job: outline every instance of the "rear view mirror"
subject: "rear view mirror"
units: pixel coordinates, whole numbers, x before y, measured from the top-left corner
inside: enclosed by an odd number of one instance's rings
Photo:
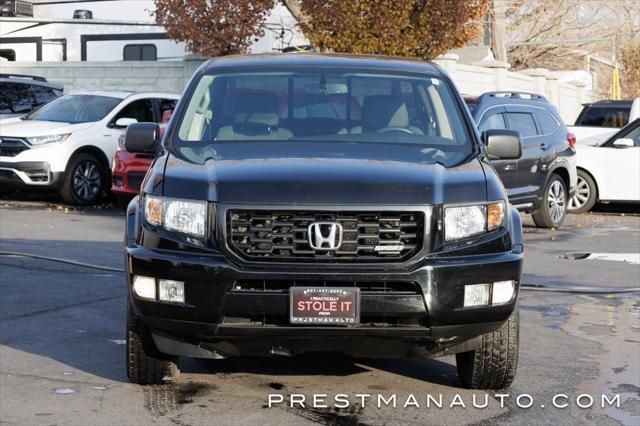
[[[613,146],[617,148],[629,148],[634,147],[634,140],[630,138],[618,138],[620,139],[616,139],[613,143]]]
[[[522,144],[519,132],[511,130],[501,129],[493,129],[483,132],[483,138],[490,159],[517,159],[521,157],[522,153]]]
[[[136,123],[129,125],[126,131],[124,144],[127,151],[137,153],[142,153],[155,154],[156,148],[159,141],[160,129],[157,123],[146,123]]]

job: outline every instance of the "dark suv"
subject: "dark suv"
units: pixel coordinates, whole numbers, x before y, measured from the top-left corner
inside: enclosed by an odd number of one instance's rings
[[[139,194],[128,206],[125,243],[128,290],[127,321],[127,365],[130,381],[142,384],[170,381],[178,375],[179,356],[210,358],[238,355],[293,355],[307,351],[338,351],[362,357],[407,357],[455,354],[461,383],[472,388],[503,388],[510,385],[515,375],[518,353],[518,296],[523,254],[521,222],[488,158],[516,159],[522,154],[519,134],[508,130],[487,130],[484,145],[460,96],[446,74],[434,64],[392,58],[302,54],[223,57],[203,64],[191,79],[160,143],[156,138],[160,130],[155,123],[130,124],[124,140],[127,151],[157,153]]]
[[[575,126],[603,127],[622,128],[629,122],[630,113],[633,101],[629,100],[601,100],[596,102],[584,104],[582,110],[575,123]]]
[[[513,92],[488,92],[475,99],[467,99],[467,103],[480,132],[485,132],[490,129],[508,129],[518,131],[523,141],[523,153],[521,158],[509,160],[493,160],[494,165],[507,190],[510,203],[520,210],[531,213],[536,226],[544,228],[558,228],[565,219],[568,200],[574,195],[577,179],[575,148],[575,137],[568,131],[556,108],[541,95]]]
[[[44,77],[18,74],[0,74],[0,119],[24,115],[52,100],[62,95],[63,91],[63,86],[57,83],[48,82]]]

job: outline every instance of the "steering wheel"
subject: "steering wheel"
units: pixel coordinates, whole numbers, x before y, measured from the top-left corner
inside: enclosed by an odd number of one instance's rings
[[[408,133],[411,134],[417,134],[411,130],[411,129],[403,127],[384,127],[378,130],[377,129],[377,133],[382,133],[391,132],[395,131]]]

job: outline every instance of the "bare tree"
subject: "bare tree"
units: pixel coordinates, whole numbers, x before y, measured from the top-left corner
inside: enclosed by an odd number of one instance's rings
[[[640,36],[640,3],[636,0],[592,0],[586,1],[564,0],[507,0],[507,27],[509,31],[507,39],[509,61],[515,69],[553,65],[557,68],[575,68],[582,56],[575,53],[579,50],[586,54],[595,54],[611,60],[619,53],[618,49],[629,41]]]

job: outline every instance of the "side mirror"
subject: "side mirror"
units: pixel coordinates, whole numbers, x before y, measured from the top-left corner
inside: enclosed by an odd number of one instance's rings
[[[613,143],[613,146],[617,148],[631,148],[635,146],[634,141],[633,139],[627,138],[618,138],[620,139],[616,139]]]
[[[155,154],[157,145],[159,141],[160,129],[157,123],[134,123],[128,126],[127,130],[126,130],[124,143],[126,151],[137,153]]]
[[[137,123],[137,119],[132,118],[123,117],[118,119],[115,123],[115,127],[121,128],[125,128],[129,126],[130,124]]]
[[[522,153],[522,142],[519,132],[511,130],[501,129],[493,129],[483,132],[483,138],[490,159],[517,159],[521,157]]]

